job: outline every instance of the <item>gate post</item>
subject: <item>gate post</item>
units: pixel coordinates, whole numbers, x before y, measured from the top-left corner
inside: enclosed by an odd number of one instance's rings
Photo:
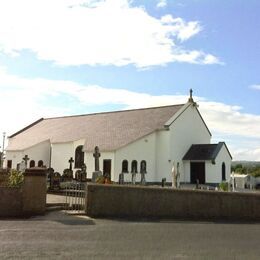
[[[46,172],[47,172],[45,168],[40,168],[36,167],[34,168],[30,168],[25,170],[24,176],[23,195],[23,211],[24,215],[32,215],[43,214],[45,213],[46,203]]]

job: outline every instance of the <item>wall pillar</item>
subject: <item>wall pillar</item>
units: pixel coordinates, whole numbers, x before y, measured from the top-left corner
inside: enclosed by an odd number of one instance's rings
[[[44,168],[40,168],[36,167],[34,168],[30,168],[25,170],[24,176],[23,195],[23,213],[26,215],[32,215],[43,214],[45,213],[46,201],[46,169]]]

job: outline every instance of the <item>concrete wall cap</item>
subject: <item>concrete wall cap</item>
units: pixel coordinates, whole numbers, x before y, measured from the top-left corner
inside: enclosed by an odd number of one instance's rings
[[[47,169],[45,168],[38,167],[34,167],[32,168],[26,169],[24,175],[27,176],[46,176]]]

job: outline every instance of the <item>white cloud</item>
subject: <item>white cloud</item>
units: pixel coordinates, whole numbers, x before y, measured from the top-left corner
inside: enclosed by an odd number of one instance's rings
[[[260,85],[258,84],[259,85],[255,84],[248,87],[252,89],[260,90]]]
[[[206,64],[221,63],[217,57],[199,50],[187,50],[180,44],[198,34],[202,29],[198,21],[186,21],[181,18],[175,18],[171,15],[166,15],[159,19],[148,14],[143,7],[132,6],[130,0],[54,0],[43,0],[39,1],[29,0],[9,0],[0,2],[0,52],[6,53],[10,55],[19,55],[20,51],[28,49],[34,52],[39,59],[52,61],[58,65],[112,65],[121,66],[132,64],[140,68],[166,64],[172,62],[185,62],[197,64]]]
[[[0,98],[1,120],[0,132],[7,131],[9,135],[25,126],[42,117],[50,117],[54,116],[75,114],[75,112],[69,104],[50,104],[49,99],[56,96],[60,101],[65,95],[75,100],[82,108],[87,109],[92,106],[108,104],[122,104],[126,109],[175,104],[187,103],[188,95],[163,95],[157,96],[145,93],[140,93],[123,89],[108,89],[100,86],[84,85],[70,81],[50,80],[40,78],[30,79],[15,76],[8,74],[3,68],[0,72],[0,88],[1,94]],[[238,106],[233,106],[222,103],[210,101],[202,97],[195,96],[194,98],[199,104],[199,108],[203,117],[213,134],[214,142],[222,141],[226,141],[235,159],[243,159],[260,160],[259,148],[260,146],[260,115],[247,114],[242,112],[242,108]]]
[[[167,6],[167,1],[165,0],[159,0],[156,6],[159,8],[162,8]]]

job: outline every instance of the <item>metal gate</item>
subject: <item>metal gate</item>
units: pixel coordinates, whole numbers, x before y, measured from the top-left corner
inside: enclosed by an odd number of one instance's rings
[[[85,200],[86,200],[85,196],[86,192],[85,193],[86,186],[86,182],[81,182],[73,181],[71,182],[67,182],[65,185],[65,200],[64,209],[67,211],[74,211],[79,213],[85,211]]]

